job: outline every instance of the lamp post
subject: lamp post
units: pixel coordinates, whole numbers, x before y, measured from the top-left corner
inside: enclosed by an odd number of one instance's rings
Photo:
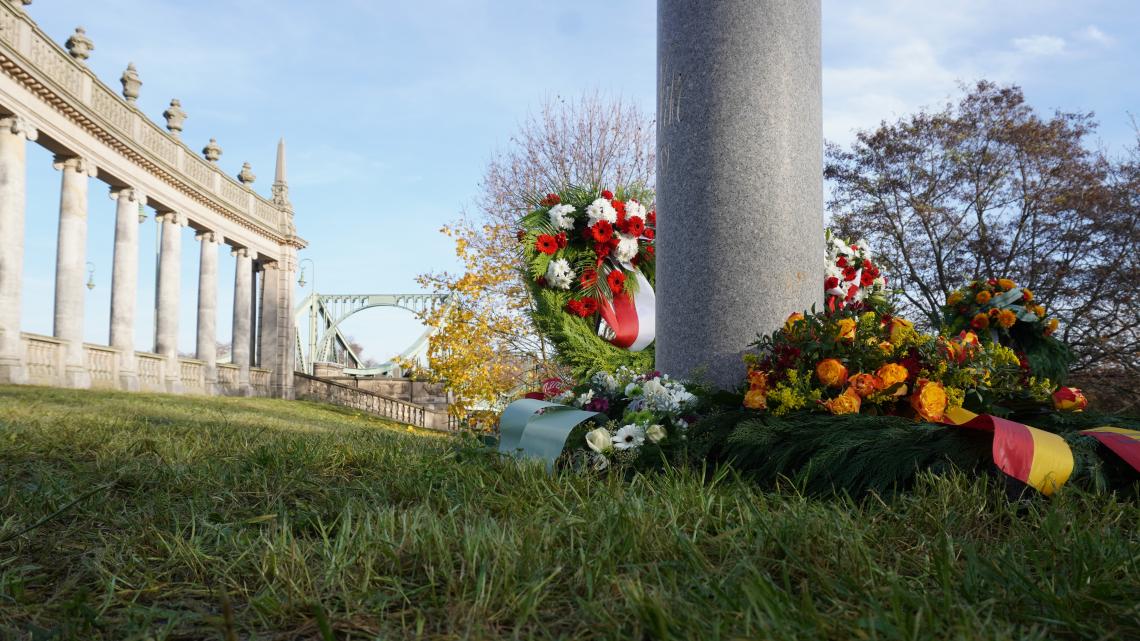
[[[309,329],[308,350],[306,367],[308,375],[314,375],[315,371],[314,362],[316,351],[317,333],[316,329],[318,300],[315,288],[315,279],[316,273],[315,262],[310,258],[305,258],[298,262],[301,269],[298,284],[302,288],[306,287],[304,263],[308,262],[312,270],[312,277],[309,283],[310,287],[309,306]]]
[[[94,280],[95,264],[89,261],[86,263],[88,271],[88,275],[89,277],[86,286],[89,291],[94,289],[97,286]]]

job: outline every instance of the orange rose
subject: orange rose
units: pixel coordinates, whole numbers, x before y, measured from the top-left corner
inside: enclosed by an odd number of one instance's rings
[[[983,305],[987,303],[991,300],[992,296],[990,292],[984,290],[979,292],[975,297],[975,301],[979,304]]]
[[[754,389],[746,392],[744,399],[744,407],[751,409],[766,409],[766,394],[763,390]]]
[[[974,329],[983,330],[989,327],[990,321],[988,315],[984,313],[979,313],[974,316],[971,322],[971,325]]]
[[[856,320],[849,318],[844,318],[839,320],[837,324],[838,326],[837,338],[843,339],[849,341],[854,341],[856,336]]]
[[[1027,303],[1032,302],[1034,298],[1033,293],[1029,288],[1023,288],[1022,291],[1023,297],[1023,301]]]
[[[997,320],[998,324],[1003,328],[1007,329],[1013,326],[1017,321],[1016,313],[1008,309],[1003,309],[998,313]]]
[[[911,404],[918,415],[928,422],[937,422],[942,420],[948,404],[948,399],[944,388],[941,383],[920,379],[916,385],[914,393],[910,397]]]
[[[759,391],[766,392],[768,388],[768,376],[767,372],[756,370],[749,370],[748,375],[749,383],[750,387],[750,391]]]
[[[1003,278],[1002,279],[998,279],[997,283],[1003,290],[1008,291],[1014,289],[1016,285],[1013,280]]]
[[[799,312],[793,313],[786,319],[784,329],[785,334],[790,335],[795,331],[796,325],[805,319],[804,314]]]
[[[871,395],[882,387],[881,382],[874,374],[868,373],[859,373],[850,378],[850,385],[849,389],[854,391],[860,397],[865,398]]]
[[[1052,318],[1048,323],[1044,331],[1044,335],[1048,336],[1054,333],[1058,327],[1059,323],[1058,319]]]
[[[1087,406],[1088,402],[1080,389],[1072,387],[1060,387],[1052,396],[1054,406],[1058,411],[1075,412],[1083,411]]]
[[[848,388],[840,395],[823,403],[824,407],[833,414],[839,415],[844,414],[854,414],[859,413],[861,406],[861,398],[852,388]]]
[[[846,384],[848,377],[848,369],[838,360],[833,358],[829,358],[821,361],[817,364],[816,373],[819,380],[825,387],[841,387]]]
[[[895,363],[887,363],[882,366],[876,371],[876,375],[879,379],[884,390],[889,389],[894,386],[901,383],[905,383],[909,375],[908,370],[902,365]]]

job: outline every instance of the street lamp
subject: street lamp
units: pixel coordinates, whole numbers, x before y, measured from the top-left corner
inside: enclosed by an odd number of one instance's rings
[[[93,290],[96,286],[93,275],[94,275],[95,267],[92,262],[89,261],[86,263],[89,277],[86,286],[88,290]]]
[[[315,278],[316,274],[315,263],[311,258],[304,258],[298,263],[301,268],[300,276],[297,282],[300,287],[304,288],[307,284],[311,284],[309,300],[309,333],[307,361],[307,373],[311,375],[315,372],[314,361],[316,354],[317,332],[317,306],[318,302],[315,290]],[[304,267],[304,262],[308,262],[312,270],[312,279],[306,284]]]

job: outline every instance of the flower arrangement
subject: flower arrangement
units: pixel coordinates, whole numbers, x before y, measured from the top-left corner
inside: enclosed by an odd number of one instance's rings
[[[1026,377],[1022,361],[1013,350],[995,342],[982,342],[976,332],[965,330],[955,335],[932,335],[919,332],[910,321],[870,307],[853,305],[811,315],[791,314],[783,328],[755,342],[756,351],[745,356],[749,367],[749,386],[744,398],[744,406],[781,415],[800,410],[814,410],[840,414],[906,414],[931,422],[941,421],[949,407],[964,407],[989,413],[1001,412],[1000,403],[1028,397],[1038,402],[1047,402],[1054,386],[1049,380]]]
[[[595,319],[618,294],[635,292],[638,286],[638,272],[651,278],[655,256],[656,213],[644,194],[627,193],[574,188],[558,193],[550,193],[536,203],[535,209],[522,219],[519,236],[530,278],[536,287],[559,294],[564,312],[580,318]]]
[[[551,401],[605,414],[606,420],[589,422],[578,430],[580,436],[571,435],[571,454],[595,469],[603,469],[614,463],[631,463],[646,454],[653,456],[655,452],[645,451],[651,448],[658,453],[663,449],[678,446],[684,439],[697,399],[684,384],[656,371],[640,375],[625,367],[614,373],[597,372],[584,383],[550,397]]]
[[[987,280],[975,280],[948,295],[943,311],[943,325],[953,332],[969,330],[977,333],[982,341],[999,343],[1015,350],[1022,358],[1023,364],[1030,373],[1051,379],[1058,383],[1062,383],[1072,359],[1069,349],[1053,336],[1059,325],[1058,319],[1048,317],[1045,307],[1036,300],[1032,291],[1018,286],[1013,280],[1006,278],[992,278]]]
[[[875,306],[886,302],[887,282],[877,266],[873,263],[869,249],[864,241],[853,242],[835,237],[830,230],[826,230],[826,238],[825,281],[824,286],[828,309],[840,308],[853,304],[864,303]]]

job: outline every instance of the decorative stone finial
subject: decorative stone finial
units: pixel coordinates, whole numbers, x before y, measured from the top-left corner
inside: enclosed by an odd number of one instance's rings
[[[128,102],[135,102],[139,96],[139,90],[142,84],[136,69],[133,63],[129,63],[126,69],[123,73],[120,79],[123,87],[122,94]]]
[[[277,152],[275,174],[275,179],[271,189],[273,203],[283,208],[291,208],[288,196],[288,189],[286,177],[285,141],[281,137],[277,148]]]
[[[202,150],[204,157],[211,162],[217,162],[223,152],[222,148],[217,143],[216,138],[211,138],[206,146]]]
[[[167,122],[167,129],[176,136],[180,135],[183,129],[183,124],[188,115],[181,108],[180,100],[175,98],[171,100],[169,107],[162,113]]]
[[[74,34],[71,35],[65,43],[65,46],[71,56],[77,60],[84,61],[88,59],[91,51],[95,48],[92,40],[87,36],[84,27],[77,27]]]
[[[237,177],[239,181],[248,186],[254,183],[256,179],[256,175],[252,173],[250,162],[244,162],[241,170]]]

